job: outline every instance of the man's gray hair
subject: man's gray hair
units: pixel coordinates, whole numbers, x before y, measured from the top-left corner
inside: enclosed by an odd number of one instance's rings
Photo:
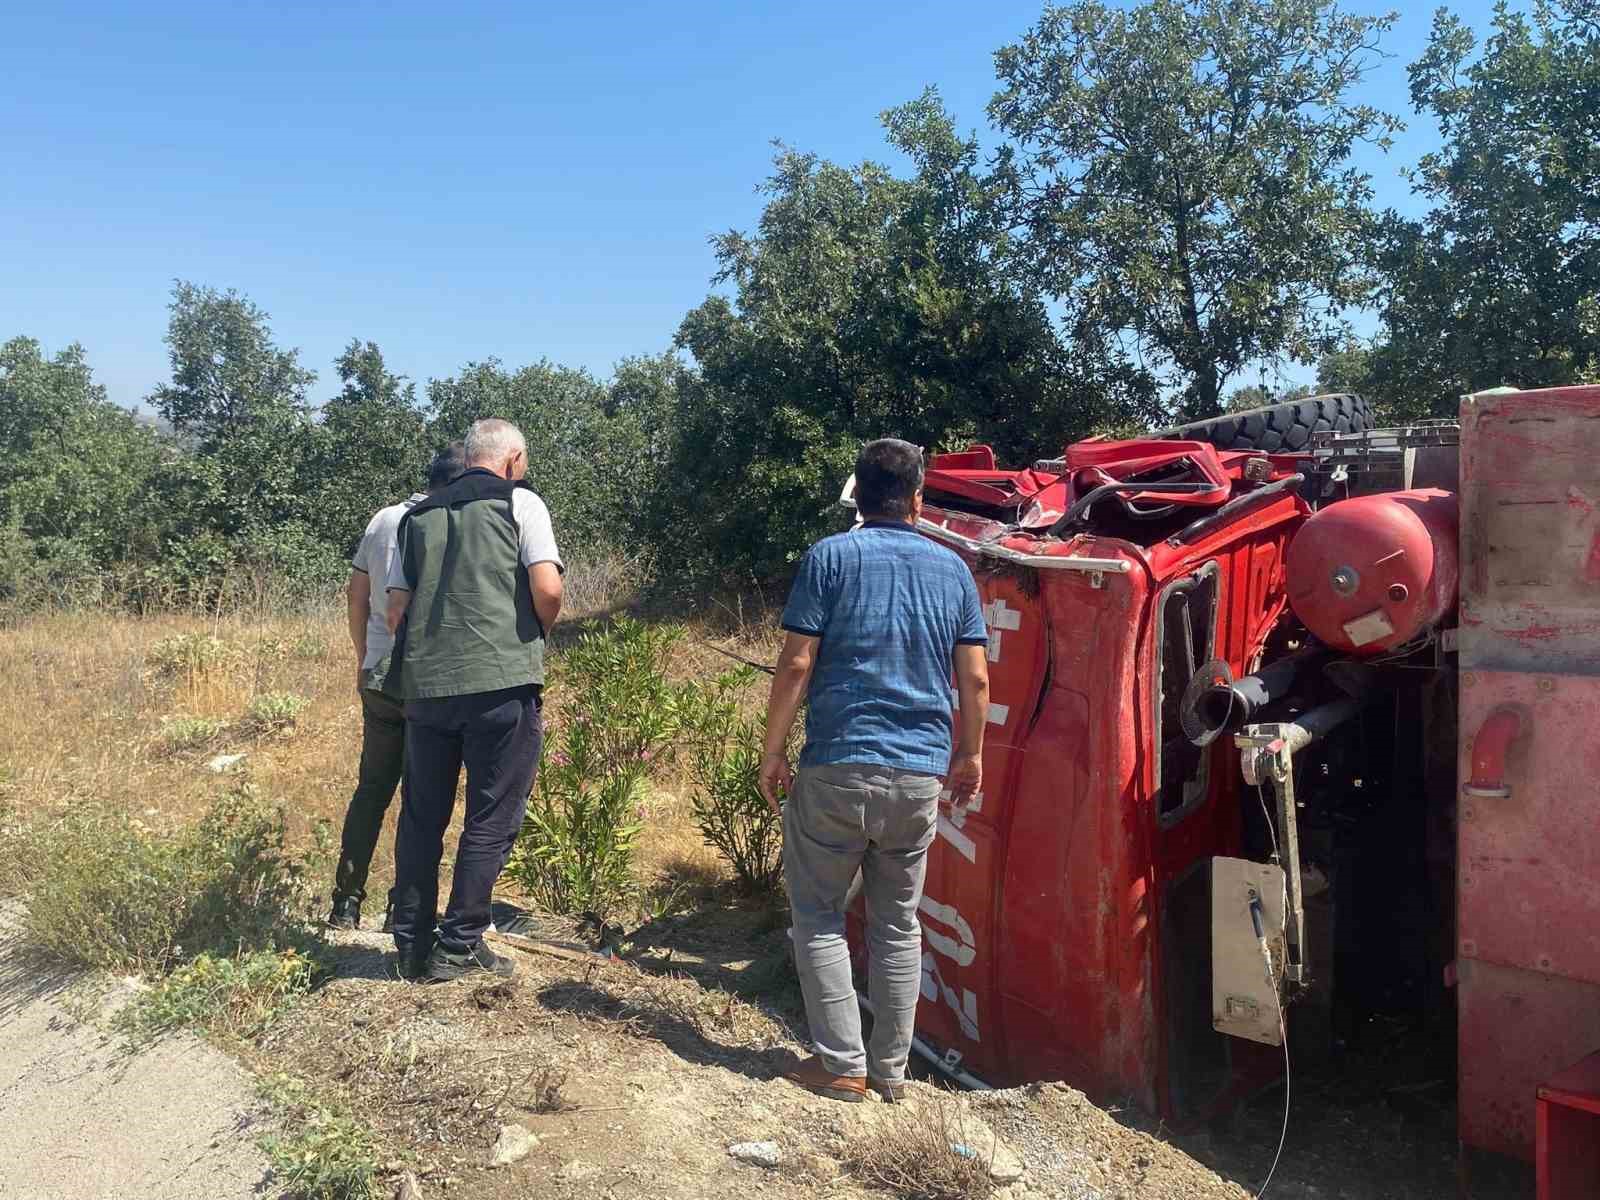
[[[523,434],[514,424],[499,418],[487,418],[475,422],[470,428],[465,439],[465,455],[468,466],[500,466],[516,452],[527,452]]]

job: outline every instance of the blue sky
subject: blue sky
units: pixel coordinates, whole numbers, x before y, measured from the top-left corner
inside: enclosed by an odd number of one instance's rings
[[[1040,11],[1037,2],[932,0],[926,3],[480,5],[235,3],[113,5],[16,5],[7,15],[0,101],[0,338],[27,333],[54,351],[77,339],[116,402],[133,405],[166,376],[165,307],[172,278],[242,290],[271,313],[276,337],[318,372],[317,399],[336,391],[332,361],[352,336],[379,342],[394,369],[422,381],[491,355],[516,365],[544,357],[608,375],[617,358],[666,349],[683,313],[705,296],[714,264],[707,235],[754,224],[774,138],[839,161],[889,160],[877,114],[936,83],[963,124],[985,130],[983,108],[994,89],[991,52],[1024,32]],[[1369,155],[1380,202],[1412,207],[1398,170],[1434,143],[1435,130],[1409,113],[1404,67],[1425,44],[1431,9],[1403,14],[1364,93],[1375,104],[1406,115],[1411,127],[1388,157]],[[1454,5],[1482,29],[1488,3]]]

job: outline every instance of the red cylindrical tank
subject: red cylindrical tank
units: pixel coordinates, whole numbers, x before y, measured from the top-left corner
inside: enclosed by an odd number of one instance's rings
[[[1369,657],[1400,646],[1436,623],[1456,605],[1458,584],[1458,509],[1456,493],[1433,489],[1365,495],[1334,503],[1311,516],[1293,538],[1286,561],[1288,595],[1295,614],[1318,639],[1336,651]]]

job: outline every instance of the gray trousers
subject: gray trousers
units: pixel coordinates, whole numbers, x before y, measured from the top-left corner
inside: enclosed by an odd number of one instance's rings
[[[914,1028],[921,973],[921,928],[918,915],[929,849],[937,829],[937,801],[943,787],[940,777],[872,765],[850,764],[801,768],[784,813],[784,868],[791,904],[796,957],[812,1040],[825,1068],[834,1074],[897,1082],[903,1080]],[[876,1015],[870,1046],[864,1046],[844,929],[849,890],[859,868],[867,907],[868,993]]]

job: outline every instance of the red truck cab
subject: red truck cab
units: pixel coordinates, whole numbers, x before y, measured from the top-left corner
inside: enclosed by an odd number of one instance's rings
[[[1198,749],[1183,735],[1178,706],[1200,667],[1220,658],[1241,676],[1255,667],[1285,606],[1284,562],[1288,540],[1307,514],[1294,457],[1219,452],[1201,441],[1080,442],[1061,460],[1020,471],[1000,471],[986,447],[930,460],[922,531],[963,555],[977,579],[988,627],[991,689],[982,792],[966,805],[943,802],[923,900],[924,948],[919,1038],[951,1068],[993,1085],[1062,1078],[1097,1096],[1125,1098],[1168,1117],[1211,1109],[1263,1069],[1233,1063],[1239,1055],[1269,1065],[1277,1059],[1210,1029],[1208,870],[1212,856],[1240,852],[1240,816],[1223,744]],[[1141,485],[1108,490],[1086,507],[1080,503],[1111,480]]]

